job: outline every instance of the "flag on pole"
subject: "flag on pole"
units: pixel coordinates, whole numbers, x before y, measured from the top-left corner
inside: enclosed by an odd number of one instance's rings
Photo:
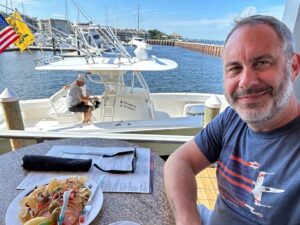
[[[12,15],[6,18],[6,21],[13,27],[16,32],[20,37],[17,41],[14,42],[15,45],[22,51],[23,51],[29,47],[35,40],[34,36],[33,35],[27,25],[23,20],[18,11],[15,11]]]
[[[17,40],[18,40],[19,37],[13,29],[9,25],[5,20],[5,19],[1,14],[0,16],[0,53],[1,53],[8,47]]]

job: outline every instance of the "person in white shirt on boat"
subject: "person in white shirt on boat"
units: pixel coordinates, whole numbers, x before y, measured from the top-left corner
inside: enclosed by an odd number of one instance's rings
[[[84,96],[82,87],[84,86],[86,82],[85,75],[83,74],[78,74],[77,79],[67,88],[69,89],[67,93],[66,100],[67,105],[69,110],[72,112],[82,112],[84,116],[83,121],[81,122],[85,123],[89,122],[90,118],[92,114],[93,106],[88,103],[93,100],[97,101],[98,99],[99,98],[95,97]]]
[[[300,206],[299,202],[300,184],[300,144],[299,140],[300,128],[300,103],[296,97],[293,83],[299,75],[300,69],[300,56],[294,49],[292,34],[285,24],[273,17],[258,15],[254,15],[238,21],[225,40],[223,52],[224,78],[224,87],[226,100],[231,106],[215,118],[192,139],[171,154],[164,166],[164,181],[167,196],[175,216],[177,225],[246,225],[269,224],[275,225],[292,224],[299,224],[300,218]],[[214,209],[210,211],[202,205],[196,206],[197,194],[195,177],[200,171],[214,163],[217,164],[217,178],[219,194],[216,201]]]

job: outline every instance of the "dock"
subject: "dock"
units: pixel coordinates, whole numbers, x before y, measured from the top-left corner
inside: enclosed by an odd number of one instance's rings
[[[37,46],[29,46],[28,48],[29,50],[38,51],[76,51],[76,49],[70,48],[55,48],[48,46],[41,47]],[[5,50],[5,51],[9,52],[10,51],[20,51],[20,49],[18,47],[14,46],[12,47],[10,47]]]
[[[190,50],[199,52],[215,56],[220,57],[222,56],[223,45],[216,45],[203,43],[187,42],[178,41],[168,40],[159,40],[149,39],[145,41],[148,42],[146,43],[153,45],[159,45],[174,46],[188,49]]]

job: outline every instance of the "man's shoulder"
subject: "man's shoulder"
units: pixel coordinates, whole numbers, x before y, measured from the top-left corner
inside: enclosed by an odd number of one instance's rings
[[[70,86],[70,91],[76,90],[80,90],[80,88],[76,83],[72,83]]]
[[[221,114],[220,112],[220,119],[227,122],[232,122],[234,121],[239,122],[243,122],[237,113],[232,107],[228,106]]]
[[[219,128],[222,134],[222,136],[226,136],[228,134],[229,136],[234,133],[239,133],[248,128],[247,124],[241,119],[237,113],[233,108],[229,106],[220,114],[218,119],[217,122]]]

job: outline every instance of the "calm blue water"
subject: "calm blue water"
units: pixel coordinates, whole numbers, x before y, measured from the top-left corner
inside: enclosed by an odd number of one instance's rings
[[[154,72],[144,72],[143,75],[149,87],[151,92],[187,92],[210,93],[223,93],[222,63],[220,58],[176,47],[164,46],[153,46],[153,49],[149,51],[149,55],[154,55],[158,57],[172,59],[178,63],[178,68],[170,71]],[[35,66],[33,58],[28,52],[23,53],[17,52],[6,52],[0,55],[0,93],[6,88],[10,89],[18,95],[20,99],[24,99],[43,98],[48,97],[61,88],[63,85],[71,83],[76,78],[77,72],[49,71],[34,71]],[[87,85],[88,89],[91,94],[98,94],[102,93],[102,88],[88,81]],[[133,51],[133,47],[129,47],[129,52]]]

